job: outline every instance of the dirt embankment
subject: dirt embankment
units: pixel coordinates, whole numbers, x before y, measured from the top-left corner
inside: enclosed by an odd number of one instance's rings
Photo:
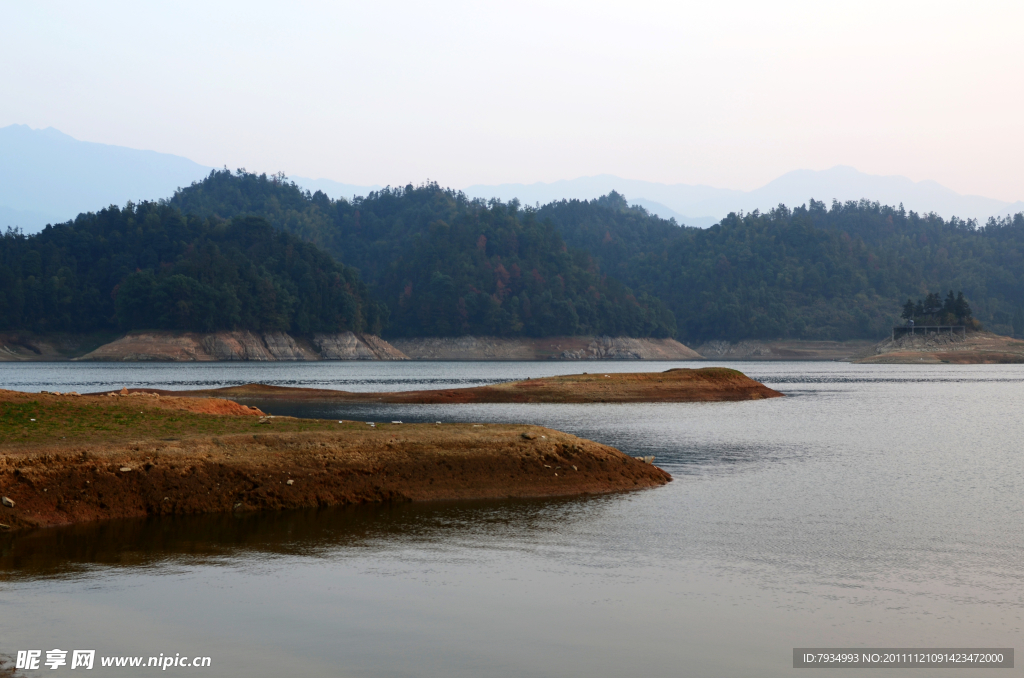
[[[379,337],[348,332],[333,334],[315,334],[310,338],[297,338],[283,332],[228,331],[212,333],[200,333],[161,331],[133,331],[78,358],[87,361],[303,361],[330,360],[405,360],[409,358]]]
[[[654,487],[672,480],[665,471],[604,445],[541,427],[517,425],[398,425],[267,417],[250,408],[232,410],[241,414],[209,414],[212,400],[145,396],[56,396],[0,391],[0,494],[7,499],[0,508],[0,529],[55,525],[120,517],[312,507],[367,502],[486,498],[564,496]]]
[[[983,331],[969,331],[964,334],[957,332],[940,331],[899,337],[894,341],[890,337],[877,345],[855,362],[862,363],[905,364],[991,364],[1024,363],[1024,341]]]
[[[0,332],[0,362],[49,362],[66,361],[89,352],[104,344],[113,340],[117,335],[113,333],[86,333],[82,334],[58,333],[37,334],[30,332]]]
[[[30,333],[0,333],[0,361],[51,361],[74,360],[97,361],[292,361],[347,360],[686,360],[701,359],[701,355],[673,339],[639,339],[624,337],[557,337],[544,339],[475,337],[397,339],[389,343],[377,336],[347,332],[300,337],[281,332],[228,331],[208,333],[152,330],[131,332],[121,337],[112,334],[74,335],[34,335]]]
[[[461,360],[544,360],[549,359],[572,360],[691,360],[700,359],[701,355],[673,339],[661,339],[617,337],[589,337],[509,338],[464,336],[444,338],[417,338],[395,339],[390,343],[414,360],[456,361]]]
[[[507,403],[612,403],[635,402],[700,402],[754,400],[783,396],[738,371],[726,368],[676,368],[656,373],[596,373],[549,377],[469,388],[389,392],[355,392],[321,389],[282,387],[257,384],[185,392],[189,395],[239,399],[309,402],[426,404]],[[165,394],[176,393],[169,391],[159,391]]]
[[[745,361],[770,360],[844,361],[853,359],[873,349],[875,343],[868,340],[830,341],[780,340],[776,341],[746,340],[740,342],[716,341],[706,342],[697,347],[697,351],[708,360],[741,360]]]

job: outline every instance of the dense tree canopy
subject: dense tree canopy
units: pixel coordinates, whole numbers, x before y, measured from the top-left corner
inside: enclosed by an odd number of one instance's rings
[[[814,339],[836,339],[883,336],[891,323],[899,320],[901,300],[937,289],[961,289],[980,321],[997,332],[1022,334],[1024,325],[1024,214],[990,221],[982,227],[956,218],[946,221],[933,214],[921,215],[867,201],[826,204],[817,201],[791,210],[783,206],[766,213],[732,214],[710,229],[679,228],[613,196],[591,201],[560,201],[540,208],[538,218],[552,219],[570,245],[595,252],[603,266],[635,289],[660,297],[675,314],[682,340],[795,337]]]
[[[0,240],[0,329],[84,331],[107,329],[160,328],[205,331],[224,329],[284,330],[302,333],[348,330],[380,333],[387,319],[387,309],[370,298],[356,271],[340,264],[316,247],[271,227],[265,219],[245,216],[229,221],[186,216],[172,206],[145,203],[80,215],[75,221],[46,228],[40,235],[26,236],[9,229]]]
[[[709,339],[780,338],[836,339],[885,336],[891,323],[899,321],[901,300],[937,289],[961,289],[974,307],[974,316],[996,331],[1013,332],[1015,317],[1024,330],[1024,214],[978,226],[955,218],[948,221],[866,201],[826,204],[814,201],[791,210],[783,205],[766,213],[732,214],[710,229],[687,228],[651,215],[615,192],[591,201],[563,200],[533,210],[511,203],[471,201],[461,194],[432,185],[384,190],[350,202],[304,192],[283,178],[223,171],[177,193],[171,201],[186,211],[212,215],[261,214],[279,227],[322,246],[345,263],[359,268],[374,291],[394,309],[396,331],[403,334],[496,333],[513,313],[513,297],[523,302],[521,294],[499,292],[497,266],[511,273],[507,235],[514,232],[519,243],[544,243],[518,252],[519,272],[537,270],[555,300],[563,282],[575,310],[585,276],[600,277],[599,294],[608,296],[610,313],[593,322],[579,322],[578,331],[643,334],[637,323],[656,335],[675,324],[674,336],[693,342]],[[617,326],[612,316],[624,314],[616,299],[636,299],[641,311]],[[494,296],[508,316],[497,315],[476,291]],[[460,299],[477,310],[468,324],[459,313]],[[444,303],[430,290],[444,288]],[[487,238],[483,251],[477,249],[480,234]],[[542,331],[524,323],[525,333]],[[535,292],[527,289],[532,311]],[[557,289],[548,284],[561,276]]]
[[[905,303],[901,317],[906,320],[919,324],[930,325],[951,325],[974,326],[975,322],[972,316],[972,311],[962,291],[955,295],[950,289],[944,301],[940,294],[934,293],[928,294],[924,299],[920,299],[915,303],[910,299]]]
[[[700,229],[688,229],[650,214],[642,207],[629,205],[625,197],[614,192],[591,201],[579,200],[563,200],[550,203],[539,208],[536,218],[551,221],[569,246],[589,251],[606,271],[624,279],[637,277],[633,267],[637,258],[660,250],[681,237],[684,232],[690,230],[700,233]]]
[[[552,224],[538,220],[535,211],[511,202],[469,200],[465,195],[430,184],[378,191],[354,201],[332,201],[320,192],[311,195],[279,177],[222,171],[177,193],[170,202],[186,212],[210,216],[263,215],[278,227],[319,245],[346,264],[357,267],[373,290],[392,309],[391,335],[443,336],[467,334],[548,336],[553,335],[596,334],[639,336],[672,336],[676,330],[674,317],[654,295],[636,295],[613,277],[605,276],[596,260],[583,250],[570,250]]]
[[[285,178],[224,170],[183,189],[161,205],[144,204],[87,215],[29,238],[9,230],[0,248],[0,326],[88,330],[101,327],[272,328],[304,333],[335,328],[382,330],[390,308],[390,334],[402,336],[598,334],[677,337],[690,343],[710,339],[781,338],[834,339],[883,337],[900,316],[905,298],[925,299],[934,289],[963,291],[940,302],[942,313],[916,313],[973,325],[980,321],[997,332],[1024,334],[1024,213],[984,224],[914,213],[868,201],[780,207],[765,213],[731,214],[709,229],[689,228],[654,216],[615,193],[591,201],[563,200],[535,209],[512,202],[469,200],[464,194],[431,184],[385,189],[351,201],[305,192]]]

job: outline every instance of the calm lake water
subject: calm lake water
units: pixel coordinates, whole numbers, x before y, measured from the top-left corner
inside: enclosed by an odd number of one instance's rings
[[[829,670],[792,670],[792,647],[1019,647],[1024,621],[1024,366],[862,366],[833,363],[728,363],[790,396],[769,401],[713,404],[379,406],[307,409],[268,408],[274,413],[372,420],[533,422],[568,431],[641,455],[651,454],[676,480],[661,489],[583,499],[384,506],[258,515],[127,521],[0,536],[0,654],[25,649],[96,649],[98,655],[207,655],[212,668],[166,670],[215,676],[793,676],[834,675]],[[338,363],[289,364],[0,364],[0,388],[99,391],[128,385],[179,389],[251,382],[371,390],[393,390],[479,384],[560,373],[661,370],[695,363]],[[927,670],[927,676],[993,675],[980,670]],[[154,672],[97,668],[90,675],[134,675]],[[906,673],[900,670],[872,670],[872,678]]]

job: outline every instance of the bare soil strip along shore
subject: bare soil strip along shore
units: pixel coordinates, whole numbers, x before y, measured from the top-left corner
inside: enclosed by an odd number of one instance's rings
[[[0,332],[0,361],[59,361],[72,360],[112,362],[301,361],[344,360],[560,360],[700,360],[701,355],[673,339],[590,336],[549,337],[545,338],[468,336],[394,339],[391,343],[377,336],[350,332],[293,335],[283,332],[263,332],[242,330],[205,333],[163,330],[135,330],[119,336],[115,333],[72,334],[60,333]]]
[[[355,392],[321,389],[281,387],[258,384],[186,392],[188,395],[230,398],[308,402],[422,404],[513,403],[569,403],[694,402],[754,400],[777,397],[783,395],[735,370],[724,368],[675,368],[663,372],[649,373],[610,373],[600,372],[532,379],[478,387],[416,391],[382,392]],[[174,394],[168,390],[160,394]]]
[[[309,337],[294,337],[284,332],[224,331],[212,333],[199,333],[175,331],[133,331],[76,359],[86,361],[146,361],[169,362],[245,361],[387,360],[409,360],[406,356],[377,336],[345,332],[330,334],[316,333]]]
[[[920,331],[915,335],[899,337],[894,342],[890,337],[854,362],[874,364],[1003,364],[1024,363],[1024,341],[983,331],[970,331],[963,335],[958,332],[928,332]]]
[[[57,525],[121,517],[315,507],[366,502],[561,496],[611,492],[660,486],[670,481],[672,476],[653,465],[601,444],[542,427],[522,425],[396,424],[267,417],[261,411],[226,400],[121,393],[89,396],[24,393],[0,390],[0,530]]]
[[[462,336],[458,337],[399,338],[391,340],[393,346],[413,360],[461,361],[466,360],[700,360],[703,356],[673,339],[640,338],[597,336],[582,336],[535,338],[521,337],[515,338]]]
[[[830,341],[795,340],[744,340],[734,343],[726,341],[708,341],[695,348],[703,357],[710,360],[765,361],[844,361],[852,360],[873,350],[876,342],[867,340]]]

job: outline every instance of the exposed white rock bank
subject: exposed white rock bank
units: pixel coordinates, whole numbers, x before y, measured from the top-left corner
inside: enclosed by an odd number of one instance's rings
[[[311,340],[295,337],[283,332],[263,332],[241,331],[201,333],[162,331],[134,331],[78,358],[84,361],[154,361],[177,362],[202,361],[306,361],[329,360],[405,360],[409,358],[379,337],[348,332],[333,334],[315,334]]]

